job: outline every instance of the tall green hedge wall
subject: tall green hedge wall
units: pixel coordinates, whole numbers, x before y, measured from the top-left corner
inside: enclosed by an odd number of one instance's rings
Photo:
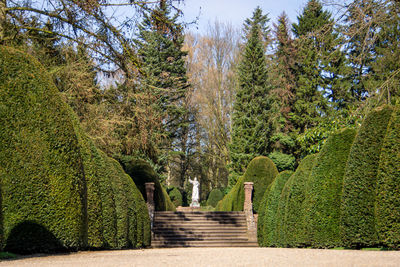
[[[151,182],[155,183],[155,190],[154,194],[155,208],[158,211],[175,211],[176,209],[175,205],[172,202],[168,194],[159,181],[158,176],[150,164],[143,160],[139,159],[125,159],[121,162],[127,174],[132,177],[133,180],[142,194],[146,200],[146,194],[145,183]]]
[[[239,211],[243,210],[244,200],[244,182],[254,182],[253,201],[253,206],[254,212],[258,213],[258,208],[265,192],[271,182],[274,180],[278,173],[278,171],[274,163],[268,158],[263,156],[260,156],[255,158],[250,162],[244,175],[245,176],[240,177],[235,185],[225,197],[217,204],[216,209],[218,211]]]
[[[292,171],[285,171],[280,173],[279,173],[266,190],[260,205],[260,211],[258,219],[258,241],[261,246],[277,246],[277,228],[283,223],[277,219],[279,215],[278,208],[283,187],[284,187],[287,181],[293,173]]]
[[[277,191],[270,188],[278,182],[277,179],[266,192],[261,204],[266,209],[260,212],[258,235],[260,245],[265,246],[329,248],[338,247],[361,248],[366,247],[382,247],[398,249],[400,244],[400,106],[381,106],[367,115],[357,133],[349,129],[340,131],[330,136],[319,154],[306,157],[301,163],[294,174],[288,180],[280,193],[279,201],[276,208]],[[269,233],[267,229],[265,220],[275,220],[276,224],[272,223],[275,232]]]
[[[6,250],[21,253],[44,252],[67,249],[98,248],[116,248],[146,246],[150,241],[150,228],[146,205],[135,185],[119,164],[97,149],[82,131],[72,111],[62,100],[43,67],[32,57],[14,49],[0,46],[0,144],[1,214],[3,223],[0,231],[2,245]]]
[[[377,175],[382,146],[387,130],[388,125],[392,112],[392,108],[388,106],[374,110],[365,118],[356,136],[352,147],[351,147],[343,183],[343,192],[341,206],[342,217],[341,224],[343,235],[343,239],[345,246],[354,248],[375,246],[378,245],[378,237],[375,228],[375,204]]]
[[[342,244],[340,227],[340,208],[342,191],[343,177],[350,149],[354,139],[356,131],[352,129],[346,129],[330,136],[324,146],[321,150],[314,166],[311,172],[306,191],[306,198],[304,202],[305,216],[307,223],[307,233],[312,242],[312,246],[324,248],[339,246]]]
[[[386,136],[383,143],[381,156],[379,163],[379,168],[377,178],[376,203],[375,201],[376,215],[376,227],[380,242],[385,246],[398,249],[400,246],[400,108],[397,106],[392,115],[388,128]]]
[[[282,196],[280,200],[285,202],[285,212],[284,210],[285,217],[283,224],[280,228],[281,235],[280,233],[279,245],[285,247],[305,247],[310,245],[310,241],[306,233],[306,228],[307,222],[304,217],[305,212],[303,204],[305,199],[306,186],[310,177],[311,171],[319,154],[314,154],[308,156],[303,159],[294,173],[287,182],[282,191]]]

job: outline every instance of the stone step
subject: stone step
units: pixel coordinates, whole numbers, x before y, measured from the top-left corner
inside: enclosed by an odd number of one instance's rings
[[[159,228],[157,227],[164,228],[183,228],[181,227],[190,228],[194,228],[198,227],[203,228],[215,228],[234,227],[246,227],[246,225],[245,223],[235,224],[227,224],[215,222],[206,224],[202,223],[158,223],[158,222],[154,224],[154,228]]]
[[[215,238],[227,239],[238,238],[242,239],[243,238],[247,239],[248,238],[246,233],[238,234],[231,234],[217,233],[215,234],[183,234],[179,235],[159,234],[154,234],[154,240],[160,239],[167,239],[186,238],[190,238],[198,240],[203,239],[208,239],[212,238],[217,239]]]
[[[191,211],[193,212],[185,211],[155,211],[154,214],[157,215],[179,215],[183,216],[202,215],[216,216],[220,215],[235,216],[244,214],[244,212],[242,211]]]
[[[191,216],[193,217],[188,216],[184,217],[174,216],[155,216],[154,219],[157,220],[178,220],[187,221],[194,220],[211,221],[216,220],[231,221],[235,222],[236,221],[244,221],[246,220],[245,216],[230,217],[226,216],[219,216],[215,217],[205,216]]]
[[[178,218],[187,217],[209,217],[211,218],[216,217],[220,218],[221,217],[235,218],[240,217],[245,217],[244,212],[232,214],[224,213],[198,213],[200,212],[195,213],[191,213],[187,214],[183,213],[169,213],[161,212],[163,213],[157,212],[155,213],[155,217],[180,217]]]
[[[239,241],[241,242],[248,241],[247,235],[235,236],[230,235],[232,236],[156,236],[154,237],[154,241],[166,241],[170,242],[177,241],[220,241],[226,242]]]
[[[153,243],[152,241],[152,247],[156,248],[169,247],[167,248],[178,247],[258,247],[258,243],[256,242],[242,241],[244,242],[231,242],[209,241],[167,241],[162,242],[158,241],[154,241]]]
[[[251,242],[248,238],[246,217],[243,212],[212,212],[186,211],[184,212],[155,212],[153,229],[152,242],[152,247],[250,247],[258,246],[257,242]]]
[[[182,228],[178,229],[168,228],[153,228],[153,233],[157,234],[159,233],[163,233],[178,234],[178,235],[187,233],[190,234],[216,234],[220,233],[225,234],[234,234],[247,233],[247,229],[245,228],[241,228],[233,227],[231,228],[210,229],[190,229]]]
[[[245,231],[248,229],[244,226],[239,227],[237,226],[230,226],[216,225],[212,227],[205,225],[164,225],[162,226],[154,226],[153,229],[154,232],[159,231],[176,231],[174,232],[183,231],[204,231],[202,232],[209,231],[232,231],[236,230],[241,231]]]

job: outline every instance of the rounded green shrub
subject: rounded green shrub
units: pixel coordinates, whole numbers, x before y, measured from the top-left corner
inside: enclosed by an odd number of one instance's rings
[[[175,207],[182,206],[183,200],[182,195],[180,191],[177,187],[171,187],[173,188],[169,188],[167,191],[170,198]]]
[[[76,117],[71,110],[63,101],[43,68],[35,59],[17,50],[0,46],[0,142],[5,145],[0,146],[1,209],[3,218],[2,233],[3,246],[8,250],[20,253],[49,252],[67,249],[140,247],[150,244],[150,223],[145,202],[132,180],[123,170],[119,163],[109,158],[95,147],[93,143],[83,132]]]
[[[294,173],[291,171],[285,171],[278,174],[274,180],[269,186],[265,193],[261,202],[260,209],[261,211],[258,220],[258,232],[259,242],[260,246],[267,246],[269,247],[278,245],[277,239],[278,231],[277,227],[283,223],[278,219],[279,212],[278,211],[279,207],[282,213],[284,211],[284,206],[278,207],[280,202],[281,196],[282,191],[286,183],[290,177]],[[283,214],[282,218],[285,216]]]
[[[328,248],[342,245],[340,226],[340,209],[343,181],[343,177],[350,149],[354,139],[356,131],[352,129],[345,129],[331,135],[322,148],[311,172],[306,191],[306,197],[304,201],[305,217],[307,224],[307,231],[313,247]]]
[[[307,239],[306,228],[307,223],[304,217],[303,203],[305,199],[306,186],[313,166],[318,154],[314,154],[306,157],[300,163],[295,172],[286,183],[284,188],[282,191],[282,196],[280,201],[286,202],[280,206],[285,206],[285,212],[284,210],[285,217],[283,221],[281,221],[280,232],[279,245],[285,247],[304,247],[310,245],[310,241]]]
[[[143,160],[139,159],[123,159],[122,163],[125,171],[133,180],[139,190],[146,200],[146,194],[145,183],[152,182],[155,184],[155,188],[154,197],[155,207],[156,211],[175,211],[176,209],[164,187],[160,184],[158,176],[150,164]]]
[[[216,210],[225,211],[239,211],[243,210],[244,200],[244,182],[254,182],[253,201],[253,208],[254,212],[258,213],[258,208],[262,199],[263,195],[265,191],[269,185],[275,178],[278,173],[278,171],[274,163],[268,158],[264,156],[260,156],[255,158],[250,162],[244,175],[245,176],[240,177],[235,185],[231,190],[217,205]]]
[[[385,246],[398,249],[400,246],[400,108],[396,107],[393,112],[383,144],[382,151],[379,163],[379,168],[377,178],[376,203],[375,201],[376,217],[376,228],[380,242]]]
[[[341,225],[344,245],[352,248],[369,247],[378,245],[378,239],[375,227],[375,210],[376,186],[379,160],[384,139],[392,112],[392,108],[388,106],[384,106],[369,113],[363,122],[356,136],[350,151],[345,173],[343,180],[343,191],[341,205]]]
[[[209,194],[206,204],[208,206],[210,206],[215,207],[220,200],[224,197],[224,193],[219,189],[213,189]]]

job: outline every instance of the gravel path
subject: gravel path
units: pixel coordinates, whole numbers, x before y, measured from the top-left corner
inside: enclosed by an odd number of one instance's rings
[[[400,266],[400,251],[370,251],[336,250],[296,249],[264,248],[167,248],[165,249],[129,250],[115,251],[79,252],[65,255],[29,257],[17,260],[0,262],[0,266],[83,266],[87,267],[116,266],[203,266],[306,266],[338,266],[342,267],[349,266]]]

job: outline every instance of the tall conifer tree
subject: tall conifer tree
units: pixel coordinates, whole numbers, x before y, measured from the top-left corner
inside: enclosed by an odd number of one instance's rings
[[[234,184],[238,176],[243,174],[249,162],[255,157],[261,155],[267,155],[270,148],[270,139],[272,131],[271,114],[271,101],[269,98],[271,87],[268,82],[268,78],[264,39],[266,31],[265,24],[267,20],[259,7],[254,12],[252,18],[245,23],[245,32],[248,32],[247,36],[247,41],[244,48],[241,61],[238,68],[238,90],[237,90],[234,104],[232,122],[231,143],[229,147],[231,164],[230,165],[230,185]]]
[[[295,147],[293,132],[295,130],[291,121],[292,107],[294,100],[296,86],[295,63],[296,50],[294,44],[291,34],[291,30],[288,18],[285,12],[279,16],[277,24],[274,24],[273,39],[274,37],[275,50],[272,59],[272,63],[270,68],[271,82],[273,88],[271,92],[273,99],[273,125],[274,133],[272,137],[272,152],[269,156],[277,166],[280,171],[287,169],[293,169],[295,160],[292,154]]]
[[[339,48],[340,40],[334,29],[334,21],[328,11],[324,11],[321,4],[318,0],[309,0],[309,1],[303,12],[298,18],[298,23],[293,25],[293,31],[295,35],[297,48],[296,65],[297,86],[295,100],[293,107],[293,122],[300,133],[308,129],[317,125],[322,116],[327,116],[331,110],[341,108],[346,103],[348,86],[342,77],[345,72],[345,57],[343,53]]]
[[[158,132],[152,133],[155,147],[154,152],[157,155],[151,155],[152,159],[162,165],[166,164],[168,157],[167,152],[176,149],[180,149],[178,144],[183,144],[179,140],[186,134],[188,125],[188,112],[185,101],[189,86],[186,71],[185,58],[188,53],[182,50],[184,40],[183,31],[183,25],[178,22],[179,13],[173,14],[165,0],[162,0],[157,7],[148,14],[144,16],[144,20],[139,26],[138,44],[139,50],[139,54],[143,63],[143,73],[140,88],[145,96],[144,98],[139,100],[148,99],[146,104],[150,108],[160,125]]]

